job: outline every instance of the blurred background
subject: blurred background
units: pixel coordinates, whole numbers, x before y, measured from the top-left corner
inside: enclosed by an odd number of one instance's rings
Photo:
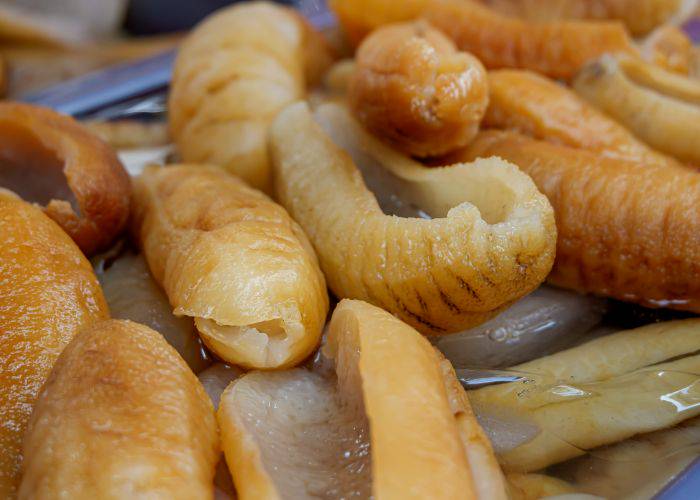
[[[0,0],[0,92],[3,97],[16,98],[66,80],[110,65],[146,57],[175,47],[185,32],[209,13],[235,1],[231,0]],[[280,0],[280,3],[293,4],[292,0]]]

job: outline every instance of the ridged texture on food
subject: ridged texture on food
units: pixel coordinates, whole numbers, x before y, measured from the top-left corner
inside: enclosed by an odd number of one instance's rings
[[[80,333],[63,352],[41,392],[24,443],[24,473],[19,493],[19,499],[38,499],[151,498],[174,499],[213,498],[213,477],[219,454],[218,434],[213,407],[202,386],[183,360],[158,332],[134,322],[111,320],[96,325]]]
[[[123,230],[129,217],[131,187],[129,177],[113,150],[85,128],[69,117],[57,113],[49,109],[20,103],[2,102],[0,106],[0,185],[13,190],[33,201],[44,205],[44,211],[64,229],[87,256],[106,249]]]
[[[19,482],[20,452],[22,438],[36,398],[53,365],[60,353],[81,328],[108,317],[108,309],[97,280],[89,263],[68,235],[39,209],[0,189],[0,192],[0,303],[0,422],[0,498],[12,498]]]
[[[253,2],[235,5],[219,11],[202,22],[188,37],[182,45],[175,64],[169,104],[170,130],[183,161],[216,164],[241,177],[255,188],[270,191],[270,172],[266,143],[269,124],[280,109],[304,95],[306,81],[316,78],[329,59],[328,51],[320,38],[294,10],[268,2]]]
[[[343,300],[338,306],[330,323],[328,341],[323,351],[335,368],[335,375],[326,375],[300,370],[270,373],[253,372],[238,379],[224,393],[218,415],[226,457],[241,498],[312,498],[331,476],[332,497],[372,496],[376,498],[457,498],[506,499],[505,483],[490,445],[471,411],[468,400],[451,367],[428,342],[410,327],[383,310],[360,301]],[[269,409],[259,407],[261,399]],[[318,438],[332,439],[327,443]]]
[[[551,208],[529,178],[523,175],[512,165],[497,159],[443,169],[429,169],[387,148],[363,131],[346,111],[328,111],[348,140],[358,142],[365,151],[377,156],[387,169],[393,169],[406,194],[411,194],[422,207],[437,218],[430,220],[385,215],[364,183],[361,173],[345,152],[333,142],[315,122],[305,104],[295,104],[282,112],[272,127],[271,142],[277,196],[305,230],[315,247],[331,289],[339,298],[358,298],[383,307],[425,334],[442,334],[460,331],[484,321],[512,302],[538,286],[550,270],[556,236]]]
[[[514,0],[480,0],[495,10],[506,15],[518,17],[537,22],[545,22],[564,19],[620,20],[635,35],[643,35],[660,25],[672,21],[680,22],[692,12],[692,7],[697,5],[697,0]]]
[[[410,155],[422,157],[444,154],[469,143],[477,133],[488,103],[489,89],[485,70],[479,60],[467,53],[457,51],[453,43],[439,31],[420,21],[419,22],[394,24],[379,28],[364,40],[356,53],[356,66],[349,83],[348,98],[355,115],[372,132]]]
[[[518,165],[548,197],[555,211],[558,231],[556,262],[548,281],[560,286],[653,306],[660,306],[700,312],[700,218],[696,209],[700,203],[700,174],[683,166],[643,164],[602,157],[591,152],[563,147],[531,139],[512,132],[485,131],[469,147],[444,161],[466,161],[476,158],[497,155]]]
[[[638,52],[624,27],[618,22],[559,21],[544,23],[534,23],[504,16],[474,1],[454,0],[414,0],[407,2],[397,2],[393,0],[334,0],[329,2],[350,37],[357,42],[374,28],[387,23],[422,17],[453,39],[459,49],[471,52],[488,68],[520,68],[533,70],[555,78],[571,79],[586,62],[608,52],[619,52],[634,54]]]
[[[574,83],[575,90],[587,100],[634,132],[638,137],[657,149],[684,161],[700,166],[700,106],[695,102],[683,100],[679,95],[665,95],[673,73],[666,79],[667,85],[658,86],[650,81],[644,85],[636,83],[625,74],[624,69],[613,56],[605,56],[585,67],[577,77]],[[689,79],[682,87],[694,86],[700,88],[700,83]]]
[[[528,136],[549,142],[597,152],[610,157],[650,163],[666,164],[675,160],[657,152],[636,138],[631,132],[584,100],[568,88],[533,72],[518,70],[497,70],[489,72],[490,103],[482,125],[487,128],[507,129],[516,131]]]
[[[527,380],[491,386],[470,392],[469,399],[480,414],[505,415],[533,422],[541,430],[533,438],[513,448],[501,451],[498,459],[506,470],[533,471],[585,454],[587,450],[622,441],[633,436],[671,427],[700,413],[700,408],[692,403],[699,395],[700,356],[696,354],[700,346],[700,319],[653,324],[633,330],[612,334],[564,351],[513,367],[513,372],[525,374]]]
[[[135,182],[136,231],[153,276],[164,288],[176,315],[192,316],[204,342],[224,361],[247,367],[274,368],[291,366],[303,360],[316,347],[329,305],[325,283],[312,248],[303,232],[282,207],[222,169],[197,165],[148,168]]]

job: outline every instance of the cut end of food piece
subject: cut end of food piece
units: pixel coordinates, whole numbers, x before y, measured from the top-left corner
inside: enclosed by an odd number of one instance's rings
[[[442,168],[428,168],[393,150],[367,134],[343,106],[331,104],[321,106],[315,115],[323,128],[316,123],[307,106],[300,102],[291,106],[279,115],[272,127],[271,145],[278,198],[306,231],[319,256],[321,266],[336,296],[366,300],[387,310],[426,334],[442,334],[460,331],[489,319],[501,308],[533,290],[544,280],[552,265],[556,233],[551,206],[529,178],[513,165],[496,158]],[[385,214],[364,180],[372,175],[379,182],[390,201],[414,207],[431,220]]]
[[[84,253],[91,255],[108,247],[124,228],[128,219],[131,189],[129,177],[113,151],[97,137],[69,117],[58,114],[48,109],[24,104],[4,102],[0,106],[0,185],[13,190],[28,201],[36,203],[72,237]]]
[[[472,414],[466,397],[449,366],[420,334],[388,313],[363,302],[344,300],[338,305],[330,324],[328,342],[323,351],[335,367],[335,373],[329,374],[299,369],[275,372],[251,372],[233,382],[223,394],[218,415],[226,458],[241,498],[275,497],[284,498],[306,498],[322,495],[341,497],[451,498],[457,496],[471,496],[475,498],[505,498],[505,484],[490,447]]]
[[[295,350],[294,344],[304,338],[304,325],[298,322],[286,321],[280,318],[262,321],[241,326],[221,325],[212,319],[196,318],[195,325],[206,345],[221,358],[246,368],[283,368],[295,365],[304,358],[289,358],[289,352]]]
[[[135,182],[135,228],[153,276],[164,288],[175,314],[192,317],[202,339],[213,352],[226,362],[248,368],[276,368],[294,366],[310,354],[318,343],[328,308],[327,290],[313,250],[305,235],[283,208],[258,191],[219,168],[193,165],[182,165],[148,169]]]
[[[205,498],[213,496],[213,478],[219,454],[216,423],[212,405],[200,383],[183,360],[158,332],[133,322],[109,320],[81,332],[60,356],[38,400],[24,443],[24,473],[18,497],[46,499],[64,496],[75,498],[121,498],[137,495],[175,498]]]
[[[355,69],[349,82],[348,99],[355,115],[370,130],[389,143],[413,156],[424,157],[441,155],[468,144],[476,134],[488,104],[489,94],[486,72],[480,61],[468,53],[458,51],[451,40],[424,21],[390,24],[376,30],[362,42],[357,52]]]

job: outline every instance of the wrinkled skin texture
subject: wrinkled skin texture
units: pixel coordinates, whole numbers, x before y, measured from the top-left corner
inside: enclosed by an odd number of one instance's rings
[[[488,103],[488,84],[485,71],[481,63],[468,53],[457,51],[452,42],[441,33],[424,22],[389,24],[379,28],[364,40],[356,53],[356,66],[350,81],[348,92],[349,103],[358,119],[372,132],[410,155],[422,157],[444,154],[469,143],[476,134]]]
[[[466,149],[443,160],[447,163],[497,155],[516,164],[529,175],[548,198],[555,210],[558,233],[556,261],[548,281],[559,286],[656,307],[662,306],[700,313],[700,219],[697,214],[697,207],[700,202],[700,174],[682,166],[644,164],[603,157],[591,152],[569,148],[531,139],[512,132],[485,131]]]
[[[471,391],[469,397],[478,412],[514,416],[534,422],[541,431],[533,439],[499,453],[500,464],[508,471],[533,471],[585,454],[587,450],[621,441],[636,435],[671,427],[700,413],[700,408],[692,403],[698,396],[698,380],[700,372],[700,319],[689,319],[654,324],[605,336],[576,347],[510,368],[516,372],[526,374],[528,380],[491,386]]]
[[[460,331],[489,319],[500,309],[538,286],[550,270],[556,237],[551,208],[529,179],[511,165],[496,159],[444,169],[427,168],[388,148],[365,132],[344,108],[329,106],[324,116],[319,109],[317,118],[326,120],[333,131],[333,140],[317,125],[305,104],[300,103],[291,106],[279,115],[270,132],[277,196],[306,231],[316,250],[330,287],[338,297],[366,300],[391,312],[423,333],[434,335]],[[395,180],[424,209],[435,218],[431,220],[385,215],[366,186],[356,164],[335,142],[342,134],[358,144],[356,148],[367,152],[395,174]]]
[[[697,140],[700,135],[700,104],[694,99],[686,99],[683,95],[690,88],[697,89],[691,94],[696,95],[700,89],[700,82],[671,73],[657,81],[637,82],[627,76],[624,63],[620,64],[615,57],[605,56],[585,67],[574,81],[574,89],[585,99],[621,123],[643,140],[655,148],[690,164],[700,166],[700,145]],[[681,89],[675,92],[674,87]],[[657,69],[656,74],[662,71]]]
[[[635,137],[631,132],[584,100],[568,88],[533,72],[518,70],[495,70],[489,72],[490,104],[482,124],[483,128],[491,128],[513,130],[533,138],[599,153],[609,157],[662,165],[676,162],[671,158],[660,154]]]
[[[672,20],[681,21],[692,12],[692,6],[697,5],[697,0],[517,0],[479,0],[504,15],[515,16],[532,21],[543,22],[565,19],[620,20],[635,35],[643,35],[657,27]]]
[[[276,368],[294,366],[310,354],[318,342],[328,309],[326,286],[314,253],[304,233],[283,208],[222,169],[197,164],[148,168],[135,182],[135,232],[154,278],[164,288],[175,314],[192,317],[203,341],[220,358],[236,365],[253,368]]]
[[[0,246],[0,384],[0,474],[0,498],[13,497],[19,482],[20,454],[21,441],[35,400],[55,361],[63,349],[81,328],[108,317],[108,309],[97,280],[89,263],[68,235],[39,209],[0,189],[0,232],[2,239]]]
[[[38,399],[24,443],[24,472],[19,494],[20,499],[51,499],[61,497],[75,499],[163,498],[168,499],[213,498],[213,478],[219,450],[216,422],[213,407],[202,386],[183,360],[157,331],[130,321],[109,320],[96,325],[80,333],[60,356]]]
[[[0,185],[16,192],[29,201],[43,205],[45,213],[59,224],[88,256],[107,248],[122,231],[128,221],[131,189],[129,177],[113,150],[90,132],[71,118],[48,109],[19,103],[3,102],[0,106]]]
[[[381,25],[393,22],[424,18],[451,38],[459,49],[472,53],[488,68],[517,68],[528,69],[556,78],[569,80],[588,61],[608,52],[621,52],[637,56],[638,52],[623,26],[616,22],[559,21],[546,23],[531,23],[518,19],[506,17],[476,2],[460,0],[414,0],[406,2],[396,2],[392,0],[332,0],[330,4],[350,38],[357,43],[372,30]]]
[[[180,49],[175,65],[168,108],[170,131],[183,161],[217,164],[241,177],[252,186],[270,192],[270,171],[266,145],[266,135],[270,123],[280,109],[304,96],[306,84],[314,81],[330,61],[329,51],[321,39],[294,10],[267,2],[250,2],[223,9],[204,20],[187,38]]]
[[[360,301],[344,300],[338,306],[330,323],[328,341],[323,351],[334,371],[326,374],[297,369],[278,372],[252,372],[234,381],[224,393],[218,414],[224,451],[241,499],[314,498],[326,495],[336,498],[360,497],[389,498],[449,498],[506,499],[505,483],[489,443],[474,416],[465,393],[449,363],[417,332],[385,311]]]

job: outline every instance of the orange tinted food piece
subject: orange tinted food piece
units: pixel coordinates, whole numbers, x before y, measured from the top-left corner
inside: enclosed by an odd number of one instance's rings
[[[71,118],[45,108],[18,103],[0,102],[0,185],[15,191],[26,199],[41,204],[45,212],[61,226],[87,255],[106,249],[123,229],[129,216],[130,196],[130,179],[114,151],[97,137]]]
[[[457,51],[453,43],[441,33],[424,22],[390,24],[378,29],[365,39],[357,51],[356,68],[350,81],[348,96],[353,112],[369,130],[409,154],[422,157],[443,154],[467,144],[476,134],[488,103],[488,84],[485,70],[480,62],[470,54]]]
[[[461,0],[416,0],[409,2],[395,2],[388,0],[336,0],[330,3],[349,35],[356,43],[373,29],[386,23],[423,17],[454,40],[459,49],[471,52],[488,68],[523,68],[539,72],[555,78],[570,79],[588,61],[608,52],[620,52],[637,55],[637,50],[623,25],[617,22],[562,21],[543,23],[532,23],[519,19],[506,17],[476,2]]]
[[[651,163],[666,164],[675,160],[657,152],[638,139],[626,128],[597,109],[566,87],[533,72],[518,70],[497,70],[489,72],[490,104],[483,122],[483,127],[513,130],[536,139],[597,152],[611,157]]]
[[[6,191],[0,190],[0,295],[0,422],[0,498],[6,498],[14,495],[19,479],[21,441],[35,400],[55,361],[62,350],[80,329],[108,316],[108,309],[97,280],[89,263],[68,235],[39,209],[23,201]]]

